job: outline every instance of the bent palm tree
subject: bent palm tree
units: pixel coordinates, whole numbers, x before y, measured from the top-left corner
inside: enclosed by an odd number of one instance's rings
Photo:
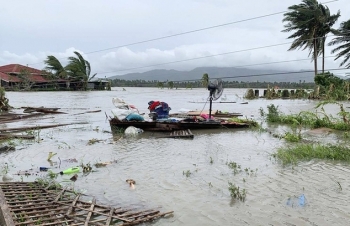
[[[331,51],[332,54],[338,52],[335,59],[336,60],[344,56],[344,60],[341,62],[340,66],[346,65],[345,66],[346,68],[350,68],[350,62],[348,62],[350,58],[350,18],[348,21],[342,22],[339,29],[334,32],[334,34],[338,37],[333,38],[333,40],[327,45],[331,46],[333,45],[342,44],[341,45]]]
[[[65,68],[62,65],[58,59],[54,56],[50,55],[51,56],[47,56],[47,58],[44,62],[47,66],[46,65],[45,69],[51,72],[55,77],[62,78],[66,78],[67,76],[67,72]]]
[[[66,70],[69,72],[70,76],[77,78],[75,79],[80,79],[83,83],[83,87],[86,91],[88,82],[92,80],[97,74],[95,72],[95,74],[91,76],[91,67],[89,62],[83,58],[83,57],[80,53],[75,51],[74,53],[77,57],[68,57],[69,63],[66,67]]]
[[[338,10],[337,14],[335,14],[331,15],[328,7],[321,4],[320,3],[319,7],[321,11],[322,15],[321,20],[321,25],[320,32],[318,35],[318,37],[322,37],[321,42],[321,48],[318,52],[322,53],[322,73],[324,73],[325,61],[325,46],[327,34],[334,31],[334,29],[332,29],[332,27],[336,22],[340,16],[340,11]]]
[[[315,75],[317,75],[317,59],[318,55],[324,52],[323,43],[325,41],[325,37],[330,31],[332,25],[333,25],[340,15],[340,13],[334,15],[330,15],[329,9],[321,4],[319,4],[317,0],[303,0],[301,4],[288,7],[289,12],[285,13],[284,16],[283,22],[288,22],[284,27],[286,28],[281,32],[289,32],[293,31],[294,33],[287,38],[290,39],[295,39],[292,44],[288,50],[303,49],[301,50],[309,49],[309,55],[313,56]]]

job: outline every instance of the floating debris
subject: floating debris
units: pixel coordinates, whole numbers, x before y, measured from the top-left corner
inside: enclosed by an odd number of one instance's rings
[[[126,181],[130,186],[132,189],[135,189],[135,186],[133,186],[137,183],[132,179],[127,179]]]
[[[69,179],[74,182],[77,180],[78,176],[76,173],[74,176]]]
[[[156,209],[150,209],[144,210],[105,206],[97,203],[96,199],[82,194],[78,194],[74,191],[60,188],[50,189],[37,182],[8,182],[6,183],[0,183],[0,194],[1,208],[0,221],[6,225],[97,225],[133,225],[140,224],[147,221],[152,221],[161,217],[172,215],[173,211],[162,213]],[[93,201],[83,201],[88,197]],[[80,199],[84,195],[84,200]]]
[[[117,163],[117,160],[113,160],[113,161],[104,162],[96,163],[94,165],[96,168],[105,167],[108,165],[115,163]]]

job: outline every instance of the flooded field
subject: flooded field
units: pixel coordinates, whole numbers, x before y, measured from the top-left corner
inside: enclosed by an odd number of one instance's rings
[[[270,155],[280,147],[288,145],[285,141],[273,137],[269,134],[249,129],[209,131],[192,131],[196,137],[192,140],[168,139],[156,139],[154,133],[146,133],[134,138],[112,137],[106,115],[111,115],[113,97],[123,98],[127,102],[136,106],[142,112],[147,112],[148,102],[152,100],[160,100],[168,103],[173,113],[182,108],[194,110],[209,109],[209,104],[189,102],[204,102],[209,95],[206,89],[176,90],[149,88],[128,88],[124,91],[117,87],[113,91],[89,92],[6,92],[11,105],[17,108],[26,106],[39,107],[59,107],[69,114],[50,115],[39,118],[27,119],[21,122],[2,125],[0,127],[8,127],[80,122],[84,124],[32,131],[37,137],[35,141],[15,141],[16,151],[0,152],[0,166],[7,162],[11,173],[16,174],[19,170],[36,169],[40,167],[51,167],[54,173],[81,163],[95,163],[116,160],[118,162],[103,168],[94,168],[95,172],[83,176],[81,172],[75,184],[69,180],[71,175],[58,176],[58,180],[65,184],[85,193],[93,195],[102,203],[132,207],[160,207],[164,211],[175,210],[172,217],[159,219],[152,225],[346,225],[350,225],[350,177],[350,167],[348,163],[320,160],[301,162],[296,166],[283,166]],[[239,104],[247,100],[242,99],[245,89],[225,89],[226,101],[234,101],[238,103],[222,104],[214,104],[212,108],[224,111],[243,113],[247,117],[260,121],[259,108],[272,104],[279,105],[282,111],[295,113],[304,110],[312,110],[318,102],[306,100],[271,100],[259,99],[250,101],[246,104]],[[230,182],[247,191],[246,200],[242,202],[231,198],[228,188]],[[314,140],[338,142],[335,135],[327,136],[310,134],[307,139]],[[31,181],[44,173],[27,177],[14,175],[15,180]],[[242,171],[235,172],[226,164],[234,162],[241,166]],[[61,162],[61,168],[58,169],[59,161],[58,156],[61,160],[77,158],[78,163]],[[135,189],[131,189],[125,180],[130,178],[136,180]],[[335,115],[338,111],[338,106],[329,106],[326,110]],[[57,153],[49,163],[47,157],[49,152]],[[102,110],[98,113],[82,114],[78,113],[95,110]],[[305,203],[300,200],[301,194],[305,196]],[[100,142],[88,144],[94,138]],[[274,128],[279,131],[284,128]],[[347,108],[350,104],[344,103]]]

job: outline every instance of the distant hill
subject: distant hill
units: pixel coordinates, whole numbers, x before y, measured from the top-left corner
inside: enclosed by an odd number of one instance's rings
[[[226,67],[200,67],[194,69],[190,71],[185,71],[169,70],[161,69],[153,70],[141,73],[131,73],[123,75],[109,77],[109,79],[137,80],[150,80],[167,81],[177,81],[190,80],[201,79],[204,73],[208,73],[211,79],[215,78],[230,77],[238,77],[236,78],[224,78],[223,80],[235,81],[254,82],[258,81],[261,82],[297,82],[302,81],[309,82],[313,82],[314,72],[292,73],[273,75],[279,73],[285,73],[289,70],[284,71],[272,70],[260,70],[242,68]],[[261,75],[259,76],[252,76],[254,75]]]

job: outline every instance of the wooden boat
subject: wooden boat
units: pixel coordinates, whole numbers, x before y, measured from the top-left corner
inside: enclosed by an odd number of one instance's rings
[[[127,127],[132,126],[139,128],[145,131],[165,131],[184,130],[188,129],[193,130],[198,130],[200,129],[205,130],[210,129],[231,128],[244,128],[249,127],[249,123],[241,123],[222,121],[224,122],[216,121],[193,122],[179,121],[175,122],[169,121],[149,121],[151,122],[145,121],[121,121],[115,118],[109,120],[112,132],[116,133],[125,130]]]

